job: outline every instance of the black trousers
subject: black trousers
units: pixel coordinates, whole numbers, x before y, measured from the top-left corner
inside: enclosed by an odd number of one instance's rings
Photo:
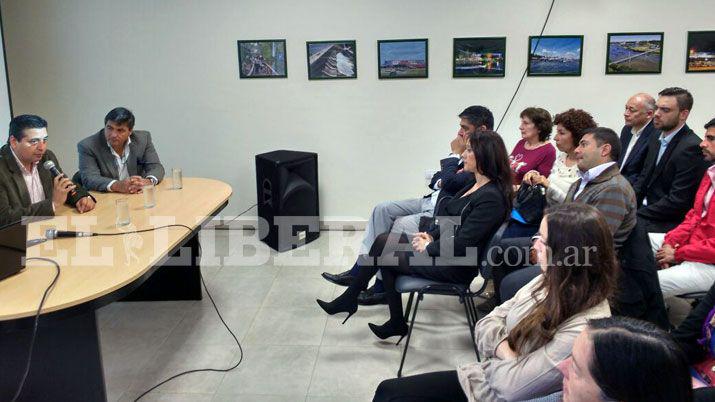
[[[386,380],[380,383],[376,391],[373,402],[456,402],[467,401],[467,398],[462,389],[458,381],[457,372],[453,371],[446,371],[427,373],[418,375]]]
[[[397,237],[393,234],[383,233],[376,238],[368,256],[362,255],[358,258],[360,269],[354,281],[340,297],[357,298],[360,291],[365,289],[371,277],[379,270],[381,271],[387,301],[390,313],[390,320],[395,324],[404,325],[405,321],[401,297],[394,286],[398,275],[414,275],[438,281],[463,284],[468,284],[476,276],[477,268],[469,266],[449,266],[427,265],[422,261],[415,261],[409,257],[412,257],[411,246],[404,235]]]

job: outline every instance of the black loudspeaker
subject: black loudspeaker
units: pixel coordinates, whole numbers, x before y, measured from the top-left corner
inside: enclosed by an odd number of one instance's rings
[[[256,155],[257,197],[259,222],[258,229],[260,239],[272,248],[280,252],[299,247],[318,238],[320,234],[319,220],[317,153],[283,150]]]

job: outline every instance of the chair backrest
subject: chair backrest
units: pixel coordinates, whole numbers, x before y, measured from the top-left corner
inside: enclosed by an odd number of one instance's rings
[[[508,217],[492,236],[487,244],[486,251],[481,254],[479,264],[479,268],[481,275],[484,279],[490,279],[492,276],[492,269],[491,262],[494,261],[493,257],[493,253],[500,250],[500,245],[503,235],[510,223],[510,219]]]

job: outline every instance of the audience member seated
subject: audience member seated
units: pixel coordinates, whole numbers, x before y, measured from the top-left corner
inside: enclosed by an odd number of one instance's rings
[[[634,186],[637,178],[642,171],[647,153],[649,140],[652,134],[658,135],[653,122],[653,115],[656,108],[655,100],[651,95],[644,93],[639,93],[629,98],[625,106],[624,117],[625,125],[621,131],[620,137],[622,149],[621,156],[618,161],[622,175]]]
[[[470,135],[468,145],[463,154],[464,169],[474,175],[475,184],[464,188],[439,209],[440,225],[429,233],[421,232],[416,234],[412,242],[414,256],[404,252],[395,254],[390,247],[395,236],[385,233],[378,236],[370,251],[370,256],[361,256],[360,268],[356,278],[344,293],[331,302],[317,301],[321,308],[331,315],[343,312],[349,313],[345,321],[358,309],[357,299],[359,292],[366,287],[371,277],[381,269],[391,318],[383,325],[370,324],[370,329],[381,339],[406,335],[408,327],[405,321],[401,295],[395,290],[395,276],[400,275],[413,275],[444,282],[469,284],[478,272],[479,255],[483,253],[490,239],[508,215],[513,192],[511,174],[506,149],[500,136],[492,131],[478,131]]]
[[[48,135],[47,130],[47,122],[41,117],[34,115],[21,115],[13,118],[9,125],[9,140],[0,150],[0,225],[16,222],[27,216],[54,216],[56,209],[65,203],[76,208],[81,213],[92,210],[95,206],[95,200],[85,189],[73,183],[65,176],[58,176],[53,179],[51,173],[42,166],[47,161],[52,161],[61,172],[61,168],[55,154],[47,148]]]
[[[574,341],[587,325],[588,320],[610,316],[608,300],[614,290],[617,272],[612,236],[603,215],[591,206],[580,204],[559,205],[547,211],[540,226],[540,234],[535,245],[542,274],[535,278],[511,299],[477,322],[475,329],[475,340],[483,361],[458,367],[456,371],[435,372],[383,381],[377,389],[374,401],[466,401],[475,402],[518,401],[551,394],[561,389],[562,377],[558,365],[569,357]]]
[[[686,122],[693,104],[693,97],[687,90],[675,87],[665,89],[660,92],[654,117],[654,126],[661,131],[660,135],[652,135],[649,141],[647,154],[642,171],[633,187],[638,200],[638,219],[644,219],[648,233],[666,233],[680,224],[691,207],[698,187],[698,183],[707,166],[702,160],[698,146],[700,138],[687,126]]]
[[[620,172],[616,162],[620,154],[620,140],[614,131],[607,128],[599,127],[585,130],[575,152],[580,178],[572,184],[564,201],[582,203],[596,207],[603,215],[613,236],[614,245],[618,251],[636,224],[636,209],[635,196],[630,185]],[[508,251],[517,255],[506,255],[502,264],[493,268],[495,294],[499,288],[499,302],[505,301],[540,272],[539,267],[533,266],[526,268],[524,272],[514,272],[521,270],[528,262],[529,238],[522,239],[510,239],[513,247]],[[514,275],[508,283],[500,284],[509,274]]]
[[[578,169],[575,151],[585,130],[597,127],[597,125],[589,113],[580,109],[570,109],[556,115],[554,119],[554,125],[556,125],[556,133],[554,140],[560,153],[557,157],[549,176],[544,176],[537,170],[531,170],[524,175],[522,182],[533,185],[540,184],[547,188],[546,198],[549,205],[557,205],[563,202],[572,183],[578,179]]]
[[[164,178],[164,169],[152,142],[150,133],[146,131],[133,130],[135,118],[132,112],[122,107],[118,107],[110,111],[104,119],[105,127],[96,133],[84,139],[78,143],[79,160],[79,172],[83,183],[89,190],[109,192],[130,193],[139,193],[144,185],[157,184]]]
[[[552,121],[550,113],[542,108],[530,107],[520,113],[521,123],[519,127],[522,139],[517,142],[509,157],[511,169],[514,173],[514,184],[519,185],[522,181],[524,175],[531,170],[536,170],[542,175],[548,177],[552,169],[556,156],[556,150],[548,141],[552,128]]]
[[[712,335],[715,331],[715,323],[712,318],[715,314],[715,283],[680,325],[672,331],[672,335],[685,353],[688,363],[691,367],[691,373],[693,377],[693,386],[696,387],[694,393],[696,401],[715,401],[715,373],[713,369],[715,365],[715,340]]]
[[[682,223],[666,234],[651,234],[651,239],[656,250],[656,259],[661,269],[658,273],[661,289],[665,298],[682,294],[707,291],[715,281],[715,208],[711,202],[712,196],[715,189],[715,125],[715,118],[705,125],[706,131],[704,138],[700,144],[702,151],[703,158],[710,166],[702,178],[692,209],[690,209]],[[698,163],[693,159],[687,163],[693,164]]]
[[[689,402],[694,399],[686,359],[683,352],[669,334],[649,323],[625,317],[613,317],[590,320],[587,327],[574,341],[571,357],[559,364],[563,377],[563,391],[558,394],[528,401],[533,402],[561,401],[566,402],[602,402],[613,401],[636,402]]]
[[[359,255],[367,254],[379,234],[389,232],[397,234],[405,233],[409,241],[419,230],[419,224],[422,217],[432,217],[435,205],[451,198],[464,187],[473,185],[474,174],[463,170],[464,164],[461,156],[466,146],[469,136],[476,131],[492,130],[494,121],[492,113],[484,106],[470,106],[459,114],[460,121],[457,135],[450,143],[451,153],[445,158],[440,161],[440,170],[434,175],[429,186],[433,193],[422,197],[398,201],[388,201],[377,204],[374,208],[368,221],[364,238],[359,251]],[[374,286],[361,293],[358,300],[360,305],[368,305],[385,303],[384,289],[378,274],[378,278]],[[341,273],[335,274],[325,272],[321,275],[327,280],[341,286],[349,286],[358,274],[360,265],[356,261],[352,268]]]

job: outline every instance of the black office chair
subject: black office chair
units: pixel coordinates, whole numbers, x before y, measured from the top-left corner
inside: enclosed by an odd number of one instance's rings
[[[481,297],[486,288],[491,275],[491,267],[488,263],[492,261],[492,253],[500,251],[496,246],[500,243],[502,236],[508,225],[509,221],[505,221],[498,229],[489,241],[486,253],[482,253],[479,270],[483,281],[481,285],[477,284],[477,289],[470,289],[470,285],[441,282],[409,275],[401,275],[396,278],[395,286],[398,293],[410,293],[405,312],[405,320],[410,322],[397,377],[401,377],[402,372],[419,304],[425,294],[455,296],[459,298],[459,302],[464,305],[465,312],[474,349],[478,362],[480,358],[474,335],[474,329],[479,317],[473,297]],[[417,297],[411,319],[409,317],[416,292]]]

